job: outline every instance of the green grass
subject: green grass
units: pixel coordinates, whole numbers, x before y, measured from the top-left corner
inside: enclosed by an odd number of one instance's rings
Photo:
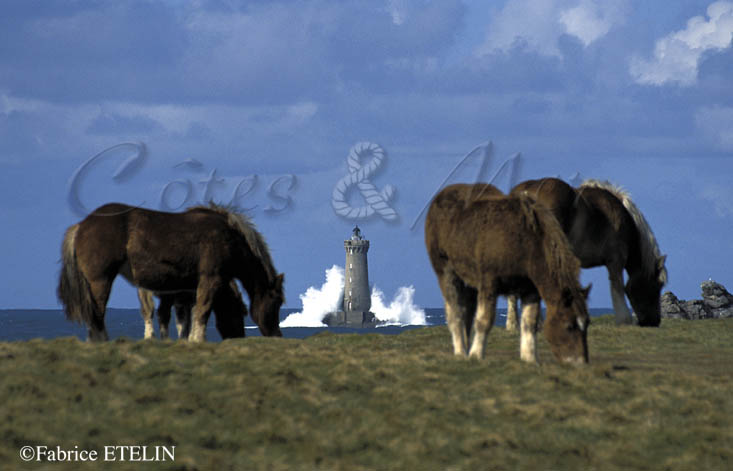
[[[540,366],[519,362],[517,336],[496,327],[490,334],[486,360],[455,359],[446,327],[419,328],[396,336],[320,334],[304,340],[251,338],[204,344],[118,340],[95,346],[69,338],[46,341],[0,343],[0,469],[279,469],[356,470],[360,469],[603,470],[721,470],[733,468],[733,320],[664,321],[661,328],[616,327],[610,316],[594,319],[589,336],[591,364],[581,369],[555,363],[543,338],[539,341]],[[105,445],[176,445],[174,463],[23,463],[18,455],[21,446],[46,445],[52,448],[102,450]]]

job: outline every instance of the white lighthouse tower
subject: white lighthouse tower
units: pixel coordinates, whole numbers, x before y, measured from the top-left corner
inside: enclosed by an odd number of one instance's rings
[[[358,226],[353,229],[351,238],[344,241],[346,256],[344,275],[344,281],[343,304],[340,311],[328,315],[324,320],[327,325],[332,326],[365,327],[375,326],[376,322],[374,314],[370,312],[371,304],[371,296],[369,284],[367,254],[371,243],[364,239]]]
[[[347,313],[354,311],[359,312],[368,312],[371,306],[371,299],[369,287],[367,254],[369,247],[369,241],[362,237],[360,229],[356,226],[353,230],[351,238],[344,241],[344,245],[346,253],[345,277],[343,311]]]

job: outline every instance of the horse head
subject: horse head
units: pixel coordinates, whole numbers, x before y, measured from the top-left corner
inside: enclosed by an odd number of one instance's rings
[[[273,282],[268,286],[259,291],[252,296],[250,309],[252,318],[257,324],[263,336],[283,336],[279,326],[279,318],[280,308],[284,300],[283,288],[284,274],[281,273],[275,277]]]
[[[585,288],[562,288],[560,303],[551,303],[546,300],[547,308],[547,318],[544,329],[544,333],[553,353],[559,361],[568,363],[579,364],[588,363],[587,331],[590,321],[586,303],[591,285]]]
[[[654,269],[651,273],[647,273],[640,271],[630,275],[627,283],[625,287],[625,292],[637,317],[640,326],[647,326],[656,327],[660,325],[661,319],[660,299],[661,291],[667,280],[667,272],[665,266],[666,254],[657,258]]]

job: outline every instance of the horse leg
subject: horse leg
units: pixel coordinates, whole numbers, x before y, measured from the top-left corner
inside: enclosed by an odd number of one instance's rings
[[[507,309],[506,330],[510,332],[516,332],[518,329],[517,308],[518,308],[517,296],[513,295],[509,295],[507,298]]]
[[[213,309],[215,315],[216,327],[222,338],[222,339],[233,338],[241,338],[245,337],[244,319],[247,313],[247,309],[243,302],[241,297],[236,289],[236,284],[232,285],[231,283],[222,287],[219,291],[214,302]]]
[[[455,355],[465,356],[467,352],[467,345],[471,327],[471,319],[474,315],[476,299],[475,290],[467,287],[455,274],[451,273],[443,276],[440,280],[441,289],[445,302],[445,306],[446,322],[451,333],[454,350]]]
[[[460,293],[459,304],[464,313],[466,337],[469,340],[473,326],[477,308],[477,291],[474,289],[467,286],[464,286]]]
[[[241,338],[245,337],[244,321],[244,317],[229,314],[226,310],[222,312],[221,310],[214,309],[217,330],[223,339],[234,338]]]
[[[611,296],[615,314],[616,324],[631,324],[632,319],[631,314],[624,297],[623,268],[608,266]]]
[[[160,297],[160,301],[157,313],[158,315],[158,320],[160,335],[161,339],[169,339],[169,327],[171,315],[171,311],[173,300],[173,295],[165,295]]]
[[[189,340],[193,342],[200,342],[205,341],[205,334],[206,324],[211,313],[213,303],[217,292],[221,283],[218,278],[212,277],[201,276],[196,293],[196,302],[192,312],[192,326]]]
[[[102,279],[90,281],[90,288],[94,306],[91,322],[88,326],[88,340],[92,342],[105,341],[109,339],[104,320],[105,311],[112,284],[111,280]]]
[[[536,336],[539,326],[540,301],[538,297],[524,297],[522,301],[521,330],[520,337],[520,359],[527,362],[534,363],[538,362],[536,347]]]
[[[494,323],[496,314],[496,294],[485,294],[489,290],[483,289],[478,294],[478,304],[476,312],[476,316],[474,322],[474,334],[471,347],[469,353],[469,357],[479,359],[483,358],[486,339]]]
[[[155,308],[153,296],[152,292],[139,287],[137,292],[141,307],[141,314],[144,321],[145,328],[144,333],[144,339],[149,339],[154,337],[154,332],[153,319]]]
[[[445,306],[445,311],[447,324],[452,337],[452,341],[454,349],[454,354],[462,356],[466,355],[467,351],[467,338],[465,324],[465,320],[462,315],[458,306],[446,301]]]
[[[176,310],[176,326],[179,340],[182,339],[186,340],[189,337],[191,328],[191,303],[182,303],[180,304],[176,304],[175,308]]]

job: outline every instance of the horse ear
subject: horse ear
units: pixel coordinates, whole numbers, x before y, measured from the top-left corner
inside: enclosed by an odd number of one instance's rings
[[[592,287],[592,283],[589,283],[586,287],[581,289],[581,291],[585,300],[587,301],[590,291]]]
[[[663,269],[664,269],[667,256],[666,254],[657,258],[657,270],[660,271]]]
[[[276,284],[277,284],[279,288],[282,288],[284,281],[284,273],[281,273],[277,275],[276,280]]]

